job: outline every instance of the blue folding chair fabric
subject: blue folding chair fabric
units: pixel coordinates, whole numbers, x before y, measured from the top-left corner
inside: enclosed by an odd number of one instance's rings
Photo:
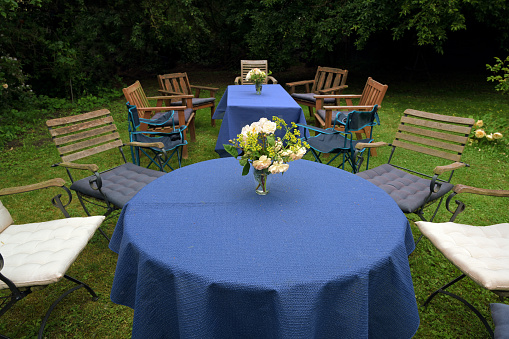
[[[373,141],[372,136],[372,128],[371,128],[369,137],[361,140],[354,140],[353,137],[354,132],[364,129],[365,127],[373,127],[380,124],[379,118],[377,112],[378,105],[375,105],[372,111],[363,111],[337,112],[332,128],[324,129],[307,125],[299,125],[309,130],[317,132],[316,136],[310,137],[305,136],[303,139],[309,144],[313,155],[316,161],[321,163],[320,155],[324,153],[329,154],[337,154],[326,163],[329,164],[336,159],[339,155],[343,155],[343,161],[337,166],[344,169],[345,163],[349,163],[353,173],[357,173],[364,159],[363,154],[365,147],[359,150],[355,148],[358,143],[370,143]],[[369,151],[368,153],[366,168],[367,170],[369,166]],[[344,127],[344,131],[340,131],[335,128],[340,126]]]
[[[140,118],[136,106],[127,102],[129,125],[128,126],[130,141],[135,142],[149,143],[158,142],[162,142],[164,146],[163,153],[160,149],[153,147],[138,147],[131,146],[131,152],[133,163],[140,166],[140,156],[143,152],[149,159],[148,169],[153,163],[162,171],[166,171],[165,166],[174,171],[174,169],[170,164],[170,160],[176,155],[179,169],[181,167],[182,151],[182,147],[188,143],[184,137],[183,132],[187,126],[175,127],[174,111],[165,112],[160,114],[155,119],[148,119]],[[143,131],[139,130],[141,122],[153,127],[164,126],[172,126],[173,132],[165,132]]]

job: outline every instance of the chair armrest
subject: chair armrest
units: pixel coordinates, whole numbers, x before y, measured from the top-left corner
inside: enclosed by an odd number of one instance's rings
[[[178,111],[179,110],[183,110],[187,108],[186,106],[172,106],[170,107],[166,106],[162,106],[160,107],[151,107],[137,108],[139,112],[140,111],[169,111],[174,110]]]
[[[327,89],[319,90],[320,94],[324,94],[324,95],[328,93],[338,91],[343,89],[348,88],[348,85],[343,85],[339,86],[333,87]]]
[[[273,84],[277,84],[278,83],[276,79],[272,76],[268,76],[267,79],[272,81]]]
[[[128,142],[124,144],[125,146],[144,147],[153,147],[161,149],[161,150],[164,149],[164,144],[161,142],[153,142],[149,143],[139,142]]]
[[[159,100],[174,99],[193,98],[194,96],[195,95],[183,94],[177,94],[175,95],[165,96],[161,96],[147,97],[147,99]]]
[[[449,165],[443,166],[436,166],[434,170],[433,171],[434,174],[438,175],[442,174],[446,172],[455,170],[459,168],[466,167],[470,166],[469,165],[465,163],[461,162],[456,162]]]
[[[330,94],[324,95],[318,94],[313,96],[316,98],[329,98],[346,99],[350,99],[361,98],[362,96],[363,95],[359,95],[351,94],[352,95],[346,94],[340,94],[336,95]]]
[[[63,187],[65,184],[65,180],[61,178],[56,178],[49,180],[34,184],[22,186],[12,187],[0,189],[0,196],[2,196],[20,193],[28,192],[45,188],[54,187]]]
[[[357,143],[355,147],[356,149],[371,148],[376,148],[385,146],[389,146],[391,145],[385,142],[379,141],[380,142],[366,143]]]
[[[293,87],[301,85],[310,84],[314,83],[314,80],[302,80],[304,81],[299,81],[288,83],[286,83],[286,86],[289,87]]]
[[[323,106],[323,108],[321,109],[333,111],[350,110],[348,111],[355,110],[373,110],[374,106],[374,105],[349,105],[345,106]],[[378,106],[379,109],[382,106]]]
[[[458,194],[461,193],[471,193],[481,195],[493,196],[502,197],[509,197],[509,190],[502,190],[486,189],[469,186],[460,184],[454,186],[453,191]]]
[[[236,85],[240,85],[242,77],[241,76],[237,76],[234,81],[235,86]]]
[[[96,164],[78,164],[70,162],[64,162],[56,164],[53,166],[61,166],[67,168],[77,169],[84,170],[90,170],[90,171],[95,173],[96,172],[100,169],[99,168]]]

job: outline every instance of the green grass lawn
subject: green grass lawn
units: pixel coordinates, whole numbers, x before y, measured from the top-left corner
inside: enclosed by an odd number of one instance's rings
[[[403,110],[410,108],[435,113],[482,119],[490,127],[503,133],[505,137],[496,144],[468,146],[462,160],[471,166],[456,171],[452,182],[493,189],[509,189],[508,163],[509,157],[509,98],[494,91],[493,85],[486,82],[484,76],[466,74],[435,75],[431,79],[408,81],[405,76],[372,76],[377,80],[390,86],[380,111],[381,126],[374,129],[375,140],[391,142]],[[133,312],[130,308],[112,303],[109,297],[115,270],[117,255],[108,248],[108,243],[97,232],[67,274],[87,282],[100,295],[98,302],[92,302],[84,290],[75,292],[60,303],[47,324],[45,333],[48,338],[130,338]],[[60,160],[44,123],[48,116],[42,115],[37,123],[15,143],[10,143],[0,151],[0,188],[29,184],[57,177],[68,179],[64,169],[50,166]],[[454,299],[438,295],[426,309],[419,307],[421,322],[415,338],[487,338],[487,333],[479,320],[465,307]],[[31,338],[36,336],[41,319],[49,306],[71,283],[63,281],[36,292],[16,304],[0,321],[0,333],[16,338]],[[459,274],[458,270],[446,260],[425,238],[409,257],[417,302],[421,305],[430,293]],[[58,191],[50,189],[1,198],[18,224],[61,217],[58,211],[52,207],[49,200]],[[456,221],[477,225],[484,225],[508,222],[508,199],[465,195],[459,196],[467,205],[467,209]],[[200,110],[196,117],[196,142],[189,144],[189,158],[183,161],[183,166],[217,157],[214,148],[221,121],[210,127],[210,110]],[[472,303],[491,321],[489,303],[498,301],[495,295],[465,279],[449,289]],[[192,84],[219,87],[216,105],[227,85],[232,84],[236,74],[209,70],[187,71]],[[96,107],[110,109],[124,141],[128,141],[125,100],[120,96],[107,104]],[[429,172],[438,164],[447,164],[434,159],[404,153],[397,160],[410,167]],[[313,70],[307,74],[291,71],[274,75],[281,83],[312,78]],[[367,77],[350,73],[347,93],[360,93]],[[155,77],[140,80],[148,96],[157,94],[157,81]],[[379,149],[377,157],[371,158],[370,167],[374,167],[387,161],[390,149]],[[116,153],[93,160],[103,169],[117,162]],[[72,216],[85,216],[76,198],[68,209]],[[435,221],[447,221],[450,216],[443,205]],[[107,221],[102,227],[112,235],[117,217]],[[51,112],[49,117],[66,116],[69,112]],[[421,234],[412,223],[415,239]],[[410,220],[418,220],[413,215]],[[312,159],[309,153],[305,158]]]

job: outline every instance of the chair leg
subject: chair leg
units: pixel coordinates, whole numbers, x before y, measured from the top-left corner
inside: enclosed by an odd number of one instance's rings
[[[46,313],[41,324],[38,335],[38,339],[42,339],[43,337],[44,328],[48,320],[51,313],[60,301],[62,301],[66,296],[75,291],[83,287],[92,295],[92,300],[97,302],[98,298],[96,293],[86,284],[78,280],[67,275],[64,275],[64,277],[73,282],[77,284],[77,285],[66,291],[52,304]]]
[[[491,338],[494,338],[494,333],[487,321],[485,317],[471,304],[464,299],[459,296],[444,289],[448,288],[465,277],[467,275],[463,274],[453,280],[440,288],[431,294],[424,303],[423,306],[426,307],[429,302],[439,293],[441,293],[452,297],[461,302],[471,310],[481,321],[485,327],[489,334]]]
[[[214,127],[215,127],[215,119],[212,118],[215,112],[215,106],[214,104],[211,108],[211,126]]]

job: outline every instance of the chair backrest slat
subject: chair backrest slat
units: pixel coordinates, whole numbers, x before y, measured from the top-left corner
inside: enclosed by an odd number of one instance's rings
[[[323,67],[319,66],[317,70],[311,92],[317,94],[321,94],[319,91],[334,87],[347,84],[346,83],[348,71],[336,68],[327,67]],[[339,94],[338,92],[334,94]]]
[[[462,155],[468,139],[470,132],[475,121],[474,119],[442,115],[433,113],[419,111],[411,109],[407,109],[401,119],[399,127],[392,145],[398,147],[453,161],[460,161]]]
[[[388,85],[384,85],[376,81],[369,77],[367,81],[360,99],[359,105],[366,106],[378,105],[381,106],[383,99],[388,88]]]
[[[85,157],[105,151],[110,149],[119,147],[123,145],[116,127],[108,110],[104,109],[98,111],[90,112],[68,117],[49,120],[46,123],[54,142],[63,162],[78,160]]]
[[[123,93],[124,93],[126,99],[132,104],[137,106],[138,107],[150,107],[149,104],[148,100],[142,87],[139,81],[136,81],[135,83],[128,87],[123,89]]]
[[[96,154],[115,148],[122,146],[123,143],[119,140],[112,142],[82,151],[67,155],[61,157],[63,162],[69,162],[90,156]]]
[[[268,69],[268,61],[266,60],[241,60],[241,84],[245,85],[246,84],[254,84],[254,82],[250,81],[246,81],[246,77],[250,70],[255,68],[259,68],[259,69],[267,74],[269,70]],[[265,83],[267,83],[268,82],[268,78],[266,78]]]
[[[161,90],[170,92],[172,94],[184,94],[188,95],[192,93],[189,80],[186,71],[181,73],[175,73],[159,75],[158,76],[159,89]]]

